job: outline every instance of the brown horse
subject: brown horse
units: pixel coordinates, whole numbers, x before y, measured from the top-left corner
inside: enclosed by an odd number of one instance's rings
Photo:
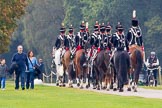
[[[64,55],[62,59],[63,68],[64,74],[65,76],[67,73],[68,78],[66,79],[68,79],[68,83],[69,87],[73,87],[72,82],[73,84],[73,79],[75,78],[75,74],[73,66],[73,60],[70,60],[70,56],[71,54],[70,50],[67,50]]]
[[[137,45],[131,45],[129,48],[129,50],[131,54],[130,53],[131,66],[131,70],[129,74],[132,78],[132,84],[133,86],[132,87],[134,90],[134,92],[137,92],[137,85],[139,77],[139,75],[141,71],[143,64],[144,53],[142,52],[141,47],[140,47]],[[131,90],[130,86],[128,88],[128,92],[129,91]],[[129,86],[130,84],[131,82],[129,81]]]
[[[113,78],[112,80],[113,76],[113,72],[110,66],[110,51],[105,50],[101,50],[98,54],[95,60],[94,61],[94,71],[96,82],[95,81],[98,90],[100,90],[102,87],[102,89],[106,89],[109,90],[110,86],[111,82],[112,84]],[[105,84],[102,84],[103,83]]]
[[[88,72],[86,71],[88,70],[87,66],[87,62],[86,58],[85,51],[84,49],[81,49],[77,51],[75,56],[74,61],[76,72],[77,84],[78,88],[80,85],[81,90],[83,87],[83,79],[87,77]]]

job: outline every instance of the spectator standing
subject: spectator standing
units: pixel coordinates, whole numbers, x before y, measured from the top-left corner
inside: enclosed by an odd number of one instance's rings
[[[11,61],[12,63],[13,65],[13,63],[16,64],[17,69],[15,73],[16,77],[15,84],[15,90],[18,90],[19,88],[19,77],[21,77],[21,86],[22,90],[25,90],[25,74],[26,68],[28,70],[29,69],[27,56],[26,53],[23,52],[23,46],[21,45],[20,44],[17,48],[17,50],[18,52],[14,54]]]
[[[3,59],[5,58],[1,59],[0,64],[0,77],[1,89],[4,90],[5,90],[5,88],[6,76],[8,69],[8,67],[7,67],[5,59]]]
[[[29,71],[26,72],[26,89],[29,89],[30,86],[30,89],[34,89],[34,81],[35,71],[38,66],[38,63],[36,57],[34,57],[34,55],[32,51],[29,51],[28,54],[28,59]]]
[[[38,79],[41,79],[43,82],[43,74],[45,71],[45,69],[44,64],[42,59],[40,57],[39,62],[39,67],[40,73],[38,75]]]

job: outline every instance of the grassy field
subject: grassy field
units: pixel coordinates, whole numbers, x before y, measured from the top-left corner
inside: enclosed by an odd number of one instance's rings
[[[36,85],[34,90],[24,90],[26,91],[18,90],[14,90],[14,87],[13,82],[7,84],[7,87],[5,91],[0,90],[0,108],[162,108],[162,100],[158,99],[151,99],[136,97],[126,97],[113,95],[109,95],[100,93],[98,93],[76,89],[64,88],[54,87],[50,86]]]

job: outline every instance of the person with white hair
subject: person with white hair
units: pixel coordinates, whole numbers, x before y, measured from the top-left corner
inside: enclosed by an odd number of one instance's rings
[[[155,52],[153,51],[149,54],[151,55],[147,58],[146,65],[149,69],[153,69],[153,73],[155,81],[155,86],[157,86],[157,77],[158,69],[157,69],[159,65],[159,59],[157,57]],[[148,76],[150,72],[148,69]]]
[[[21,45],[20,44],[17,48],[17,50],[18,52],[14,54],[11,61],[12,63],[16,63],[16,65],[17,69],[15,73],[16,73],[15,88],[15,90],[18,90],[19,88],[19,77],[21,77],[21,86],[22,90],[25,90],[25,73],[26,69],[29,70],[28,61],[26,53],[23,52],[23,46]]]

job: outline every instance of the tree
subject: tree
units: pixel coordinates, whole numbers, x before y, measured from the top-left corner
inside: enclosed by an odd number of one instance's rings
[[[17,20],[21,18],[21,17],[25,12],[25,8],[27,5],[27,1],[25,0],[0,0],[0,11],[1,9],[0,14],[0,54],[1,54],[8,51],[9,50],[9,46],[11,42],[11,38],[12,34],[15,30],[17,26]]]

